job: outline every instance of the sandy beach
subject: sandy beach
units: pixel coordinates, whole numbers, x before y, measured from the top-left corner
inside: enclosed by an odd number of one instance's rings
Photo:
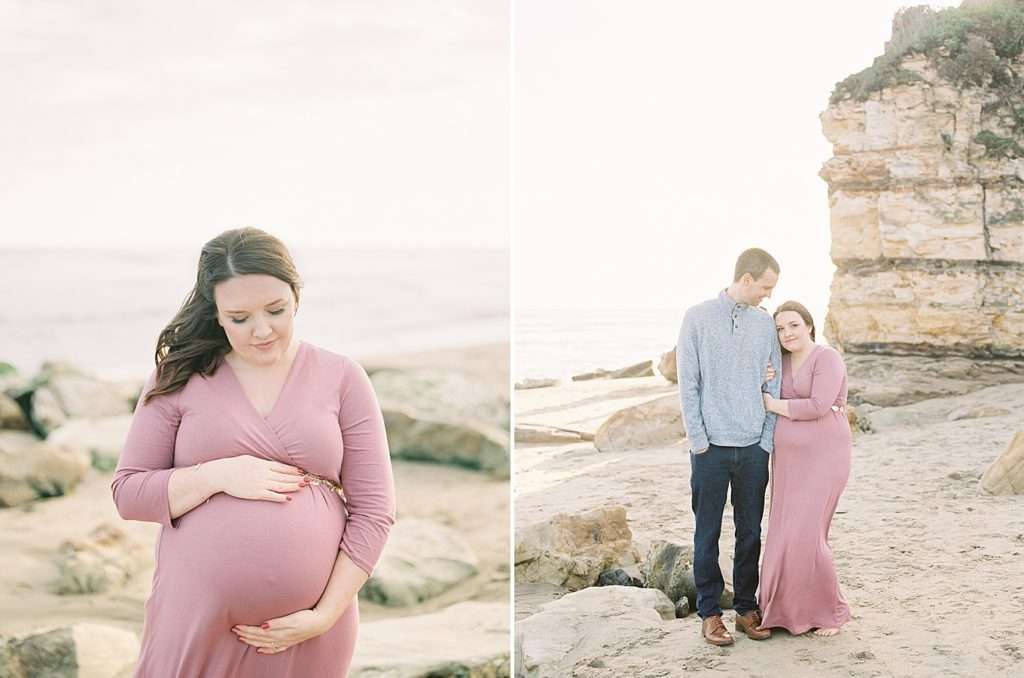
[[[617,623],[613,614],[583,622],[578,642],[555,669],[529,675],[618,676],[681,676],[705,669],[754,676],[885,676],[922,678],[928,676],[1024,676],[1024,629],[1014,617],[1024,603],[1024,505],[1020,496],[994,497],[979,491],[978,478],[1005,448],[1020,424],[1024,384],[1014,384],[872,412],[876,431],[854,435],[852,474],[832,525],[830,538],[842,587],[854,617],[837,637],[792,636],[778,629],[769,641],[757,642],[738,635],[732,647],[718,648],[702,642],[698,615],[640,627]],[[682,440],[672,446],[601,454],[592,443],[516,445],[516,528],[562,513],[573,513],[608,504],[625,506],[636,546],[642,556],[652,541],[662,539],[692,546],[694,521],[690,505],[688,443]],[[516,391],[516,425],[535,424],[592,432],[616,410],[677,392],[675,384],[659,377],[562,383],[556,387]],[[530,617],[544,603],[566,593],[547,585],[516,586],[516,620]],[[730,587],[733,540],[731,508],[727,503],[721,545],[723,572]],[[949,421],[952,412],[986,408],[997,415]],[[733,613],[727,610],[724,619],[731,629]]]
[[[0,636],[11,636],[50,626],[65,626],[86,622],[121,628],[141,637],[144,605],[150,590],[153,573],[153,553],[159,525],[125,520],[118,515],[110,494],[111,475],[90,467],[79,485],[67,495],[0,510]],[[508,540],[509,482],[482,472],[446,465],[395,459],[393,463],[397,489],[398,519],[419,518],[456,530],[478,558],[478,573],[442,594],[414,605],[391,608],[361,600],[362,636],[370,646],[381,644],[372,631],[374,622],[434,613],[467,601],[503,607],[507,616],[509,593]],[[54,556],[63,540],[84,539],[92,529],[106,522],[124,531],[146,556],[147,566],[124,587],[102,593],[57,596],[52,587],[58,572]],[[460,370],[494,387],[496,393],[508,392],[508,344],[490,344],[461,349],[450,349],[412,355],[384,356],[362,362],[379,366],[427,365],[444,370]],[[361,660],[358,647],[352,675],[359,675]],[[416,675],[412,670],[386,675]],[[430,645],[430,637],[418,641]]]

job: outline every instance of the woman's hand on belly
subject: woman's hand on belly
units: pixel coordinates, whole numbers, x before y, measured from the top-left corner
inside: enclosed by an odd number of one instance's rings
[[[293,466],[248,455],[241,455],[235,457],[220,459],[204,464],[210,471],[211,481],[217,490],[240,499],[260,500],[280,502],[292,500],[286,493],[298,491],[306,486],[301,470]]]
[[[272,654],[283,651],[292,646],[321,635],[331,628],[335,620],[329,619],[327,614],[314,609],[297,611],[286,616],[266,621],[260,626],[237,625],[231,629],[241,641],[257,648],[259,654]]]

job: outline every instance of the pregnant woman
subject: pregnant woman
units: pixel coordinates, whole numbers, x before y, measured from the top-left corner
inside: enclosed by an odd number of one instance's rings
[[[846,369],[838,351],[815,343],[814,322],[804,305],[791,301],[780,305],[774,316],[783,351],[781,400],[764,395],[767,410],[779,415],[775,429],[771,473],[771,503],[762,568],[759,600],[764,628],[781,627],[796,635],[814,628],[817,635],[834,635],[850,618],[850,610],[840,590],[831,548],[828,542],[829,528],[839,499],[849,478],[851,459],[851,434],[845,411],[847,395]]]
[[[135,677],[222,678],[342,677],[348,673],[358,626],[357,592],[373,571],[394,520],[394,486],[381,412],[367,375],[353,360],[296,339],[292,330],[301,283],[289,253],[279,240],[254,228],[225,232],[202,247],[195,287],[157,341],[156,369],[144,385],[112,484],[113,499],[122,518],[160,523],[152,591],[146,603],[142,644]]]

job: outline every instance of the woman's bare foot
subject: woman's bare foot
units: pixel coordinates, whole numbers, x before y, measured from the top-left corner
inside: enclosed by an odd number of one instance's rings
[[[818,628],[813,631],[814,635],[825,637],[834,636],[839,633],[839,628]]]

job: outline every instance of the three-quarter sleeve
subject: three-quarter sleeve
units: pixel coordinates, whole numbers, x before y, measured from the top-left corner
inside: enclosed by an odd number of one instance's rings
[[[165,527],[176,528],[175,520],[171,518],[168,494],[168,484],[173,471],[175,442],[181,418],[178,402],[181,391],[156,397],[148,403],[144,404],[146,394],[155,387],[156,375],[155,369],[142,389],[111,485],[113,500],[120,515],[124,519],[159,523]]]
[[[811,394],[809,398],[787,400],[790,418],[794,420],[812,420],[820,418],[826,414],[836,402],[845,381],[845,366],[838,352],[827,347],[822,349],[813,366],[811,389]]]
[[[389,451],[382,413],[370,380],[361,366],[347,359],[342,376],[339,416],[343,445],[340,479],[346,497],[348,516],[339,547],[359,568],[371,575],[384,547],[391,527],[395,519],[395,492]]]

